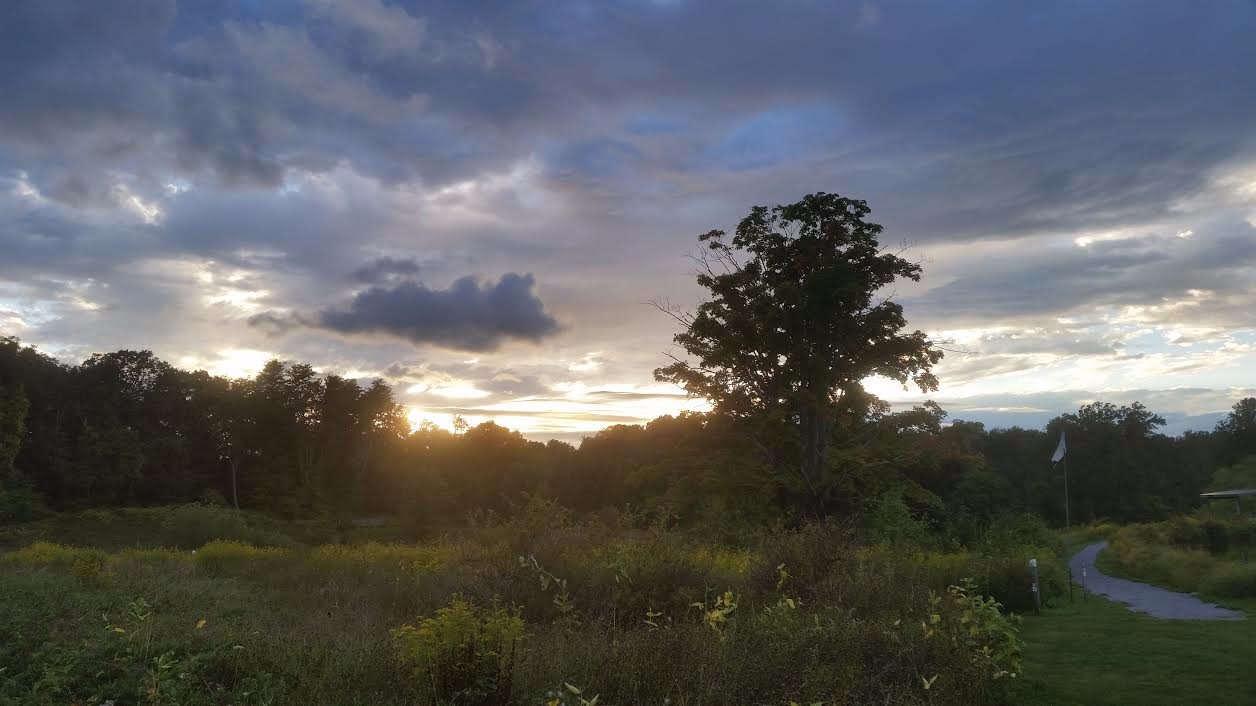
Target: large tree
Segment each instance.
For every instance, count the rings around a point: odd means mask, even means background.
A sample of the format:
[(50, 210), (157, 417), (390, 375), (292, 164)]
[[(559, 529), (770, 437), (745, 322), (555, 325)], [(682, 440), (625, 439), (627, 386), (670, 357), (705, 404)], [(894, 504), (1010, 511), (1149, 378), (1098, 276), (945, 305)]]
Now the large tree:
[(712, 402), (715, 412), (744, 422), (766, 461), (780, 473), (797, 479), (804, 509), (809, 514), (825, 513), (822, 484), (835, 427), (844, 419), (861, 418), (872, 400), (861, 385), (868, 377), (881, 376), (928, 391), (938, 388), (931, 368), (943, 355), (922, 331), (907, 332), (902, 306), (893, 301), (890, 286), (899, 279), (920, 280), (921, 267), (880, 246), (881, 226), (866, 220), (870, 212), (866, 202), (817, 192), (791, 205), (753, 208), (729, 239), (724, 231), (714, 230), (698, 237), (708, 247), (699, 258), (698, 282), (711, 296), (692, 313), (671, 312), (685, 327), (674, 339), (692, 359), (675, 357), (672, 364), (654, 371), (657, 379), (674, 383)]
[(1216, 425), (1216, 432), (1220, 435), (1222, 443), (1223, 461), (1227, 463), (1236, 463), (1248, 455), (1256, 455), (1256, 398), (1244, 398), (1234, 405), (1231, 412)]
[(21, 387), (10, 390), (0, 380), (0, 523), (16, 519), (22, 519), (40, 504), (27, 478), (17, 470), (15, 464), (26, 431), (25, 422), (29, 404)]

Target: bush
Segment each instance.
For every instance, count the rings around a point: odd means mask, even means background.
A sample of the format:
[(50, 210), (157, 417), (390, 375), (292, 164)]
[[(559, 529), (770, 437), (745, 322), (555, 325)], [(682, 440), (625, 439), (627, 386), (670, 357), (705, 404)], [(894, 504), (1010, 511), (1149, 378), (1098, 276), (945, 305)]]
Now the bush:
[(230, 540), (268, 546), (292, 546), (292, 540), (281, 534), (252, 526), (243, 513), (221, 506), (202, 504), (190, 504), (171, 508), (162, 508), (161, 545), (187, 549), (192, 549), (216, 540)]
[(1232, 563), (1212, 567), (1199, 581), (1199, 591), (1205, 594), (1223, 597), (1256, 597), (1256, 565)]
[(3, 561), (29, 565), (50, 564), (69, 566), (79, 563), (103, 564), (107, 557), (106, 553), (96, 549), (72, 547), (50, 542), (37, 541), (22, 549), (6, 553), (2, 556)]
[(405, 544), (369, 542), (361, 545), (321, 545), (310, 552), (309, 559), (319, 568), (330, 569), (359, 574), (375, 572), (398, 573), (426, 573), (435, 570), (444, 560), (446, 552), (437, 547)]
[(499, 607), (479, 608), (456, 596), (432, 617), (423, 619), (417, 627), (406, 625), (391, 632), (399, 658), (410, 670), (416, 685), (438, 700), (478, 704), (505, 704), (510, 702), (517, 643), (524, 637), (524, 622), (518, 614)]
[[(1133, 525), (1118, 531), (1101, 557), (1101, 561), (1123, 575), (1164, 585), (1180, 591), (1196, 592), (1223, 598), (1243, 598), (1256, 597), (1256, 564), (1248, 563), (1233, 555), (1216, 553), (1202, 548), (1191, 548), (1194, 542), (1207, 542), (1208, 534), (1224, 531), (1229, 538), (1235, 535), (1234, 527), (1218, 530), (1224, 523), (1201, 522), (1188, 518), (1180, 518), (1173, 521), (1151, 525)], [(1186, 547), (1175, 543), (1186, 539)]]
[(271, 561), (289, 556), (290, 550), (277, 547), (259, 547), (235, 541), (213, 541), (195, 551), (194, 557), (197, 565), (213, 571), (239, 571), (258, 561)]
[(964, 579), (970, 579), (975, 590), (992, 597), (1008, 610), (1023, 613), (1035, 608), (1028, 559), (1037, 557), (1040, 593), (1044, 603), (1067, 590), (1067, 572), (1064, 563), (1053, 549), (1046, 547), (1005, 547), (1001, 554), (970, 552), (895, 554), (883, 548), (864, 552), (864, 561), (896, 567), (897, 583), (919, 585), (934, 591), (942, 591), (951, 585), (961, 584)]

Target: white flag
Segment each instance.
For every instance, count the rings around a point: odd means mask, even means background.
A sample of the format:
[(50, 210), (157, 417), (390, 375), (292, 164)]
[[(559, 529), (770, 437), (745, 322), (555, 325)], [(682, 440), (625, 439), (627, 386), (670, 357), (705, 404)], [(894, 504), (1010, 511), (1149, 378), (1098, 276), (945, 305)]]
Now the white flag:
[(1054, 464), (1063, 459), (1066, 453), (1066, 445), (1064, 432), (1061, 432), (1060, 439), (1057, 447), (1051, 458), (1051, 462)]

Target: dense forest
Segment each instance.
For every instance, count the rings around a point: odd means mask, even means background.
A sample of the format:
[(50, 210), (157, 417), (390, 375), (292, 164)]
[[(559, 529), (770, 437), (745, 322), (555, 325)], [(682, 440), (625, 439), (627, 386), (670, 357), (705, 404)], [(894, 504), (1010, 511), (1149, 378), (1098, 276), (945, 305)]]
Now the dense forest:
[[(23, 519), (50, 510), (205, 501), (298, 516), (303, 513), (398, 514), (418, 532), (510, 512), (532, 494), (551, 498), (579, 514), (627, 510), (706, 528), (758, 525), (796, 516), (796, 480), (764, 464), (734, 420), (714, 415), (663, 416), (643, 426), (613, 426), (583, 440), (578, 447), (558, 441), (541, 443), (490, 422), (454, 432), (431, 426), (411, 430), (389, 387), (380, 379), (365, 387), (335, 375), (319, 375), (310, 365), (272, 361), (254, 378), (234, 380), (178, 369), (145, 350), (97, 354), (77, 366), (64, 364), (13, 338), (0, 339), (0, 475), (5, 519)], [(1256, 399), (1241, 400), (1215, 430), (1170, 437), (1157, 432), (1165, 420), (1137, 403), (1121, 407), (1099, 401), (1053, 419), (1045, 429), (985, 429), (981, 423), (952, 420), (933, 403), (898, 413), (872, 398), (858, 417), (835, 431), (822, 482), (823, 513), (886, 523), (906, 514), (933, 527), (977, 528), (1001, 512), (1026, 510), (1063, 523), (1063, 476), (1048, 463), (1061, 430), (1067, 434), (1073, 520), (1155, 520), (1194, 506), (1216, 470), (1256, 451)]]

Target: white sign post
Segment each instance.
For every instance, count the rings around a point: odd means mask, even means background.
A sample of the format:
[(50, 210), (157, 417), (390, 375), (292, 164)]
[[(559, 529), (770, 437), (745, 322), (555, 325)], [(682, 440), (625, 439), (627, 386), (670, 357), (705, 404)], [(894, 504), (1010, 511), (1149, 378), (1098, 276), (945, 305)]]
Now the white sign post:
[(1035, 610), (1036, 615), (1040, 614), (1040, 608), (1041, 604), (1039, 587), (1038, 572), (1038, 567), (1036, 558), (1030, 558), (1029, 562)]

